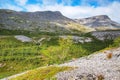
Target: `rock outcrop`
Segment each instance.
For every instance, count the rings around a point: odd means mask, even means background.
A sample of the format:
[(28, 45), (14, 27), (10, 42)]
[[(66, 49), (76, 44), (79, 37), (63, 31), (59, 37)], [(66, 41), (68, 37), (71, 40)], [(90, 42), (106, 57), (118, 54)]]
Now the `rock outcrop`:
[(71, 38), (69, 39), (73, 40), (74, 43), (81, 43), (92, 42), (92, 38), (88, 37), (84, 37), (74, 36), (70, 36), (62, 35), (64, 36), (59, 36), (59, 37), (64, 39)]
[(95, 32), (91, 32), (91, 35), (98, 39), (103, 41), (104, 40), (113, 40), (118, 37), (120, 37), (120, 31), (93, 31)]
[(22, 42), (32, 42), (32, 39), (26, 36), (22, 35), (18, 35), (14, 36), (16, 39)]

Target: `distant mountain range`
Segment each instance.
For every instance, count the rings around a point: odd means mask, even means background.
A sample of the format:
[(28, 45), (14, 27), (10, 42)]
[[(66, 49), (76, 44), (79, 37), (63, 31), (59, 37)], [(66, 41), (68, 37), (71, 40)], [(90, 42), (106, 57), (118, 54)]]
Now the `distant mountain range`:
[(11, 10), (5, 9), (0, 9), (0, 28), (2, 29), (19, 30), (23, 30), (36, 31), (53, 32), (72, 32), (78, 30), (76, 31), (87, 32), (94, 31), (96, 28), (101, 27), (107, 27), (108, 29), (113, 28), (120, 28), (120, 24), (111, 20), (108, 16), (104, 15), (96, 16), (83, 19), (78, 19), (74, 20), (66, 17), (62, 15), (59, 11), (45, 11), (29, 12), (19, 12)]

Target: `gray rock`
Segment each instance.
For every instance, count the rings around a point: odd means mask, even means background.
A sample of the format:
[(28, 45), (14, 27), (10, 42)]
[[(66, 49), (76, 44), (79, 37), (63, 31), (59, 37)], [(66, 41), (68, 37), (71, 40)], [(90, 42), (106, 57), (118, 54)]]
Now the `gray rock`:
[(120, 36), (120, 31), (93, 31), (95, 32), (91, 32), (91, 35), (98, 39), (103, 41), (104, 40), (113, 40), (118, 37)]
[(31, 42), (32, 40), (32, 39), (26, 36), (22, 35), (18, 35), (14, 36), (16, 39), (21, 41), (22, 42)]
[(92, 42), (92, 38), (86, 37), (73, 36), (69, 36), (63, 35), (65, 36), (58, 36), (61, 38), (67, 39), (68, 38), (72, 39), (74, 43), (83, 43), (88, 42)]

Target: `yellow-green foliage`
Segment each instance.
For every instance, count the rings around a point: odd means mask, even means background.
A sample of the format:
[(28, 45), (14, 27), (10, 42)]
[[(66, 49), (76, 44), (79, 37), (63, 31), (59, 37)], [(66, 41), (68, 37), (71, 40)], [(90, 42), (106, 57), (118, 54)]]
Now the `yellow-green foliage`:
[(92, 28), (87, 27), (79, 24), (77, 23), (70, 22), (67, 24), (67, 28), (68, 27), (72, 29), (75, 29), (82, 32), (86, 32), (84, 33), (94, 31), (94, 29)]
[(120, 37), (119, 37), (115, 39), (114, 42), (113, 46), (119, 47), (120, 45)]
[(50, 60), (49, 59), (49, 64), (54, 63), (60, 63), (66, 61), (64, 60), (68, 60), (66, 59), (71, 57), (68, 56), (70, 56), (69, 51), (70, 51), (70, 47), (71, 47), (73, 43), (71, 39), (70, 38), (62, 39), (63, 38), (59, 39), (59, 46), (51, 46), (46, 49), (47, 50), (42, 50), (41, 53), (48, 57)]
[(100, 31), (107, 30), (117, 30), (118, 28), (111, 27), (105, 26), (99, 26), (101, 27), (97, 27), (96, 30)]
[(55, 66), (51, 66), (49, 67), (41, 68), (33, 70), (30, 71), (25, 74), (22, 75), (15, 78), (9, 80), (40, 80), (49, 79), (53, 77), (53, 76), (59, 72), (67, 70), (70, 70), (74, 68), (68, 67), (59, 67)]

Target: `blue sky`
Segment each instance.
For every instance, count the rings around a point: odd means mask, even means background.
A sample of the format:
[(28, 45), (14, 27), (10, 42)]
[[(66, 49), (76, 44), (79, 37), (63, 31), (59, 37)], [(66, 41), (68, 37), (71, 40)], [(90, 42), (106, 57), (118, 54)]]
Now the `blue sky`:
[(111, 19), (120, 23), (120, 15), (119, 17), (120, 11), (120, 0), (0, 0), (0, 9), (9, 9), (19, 11), (29, 11), (27, 12), (42, 11), (50, 10), (53, 11), (59, 11), (64, 15), (70, 18), (82, 18), (98, 15), (108, 15)]

